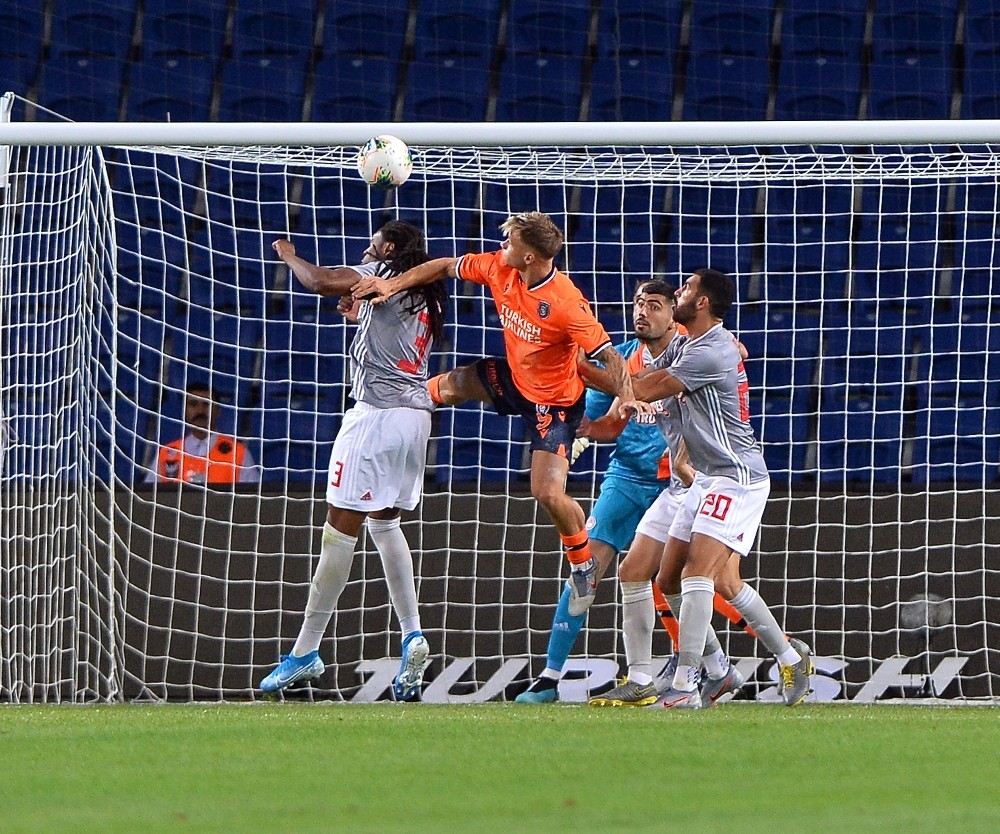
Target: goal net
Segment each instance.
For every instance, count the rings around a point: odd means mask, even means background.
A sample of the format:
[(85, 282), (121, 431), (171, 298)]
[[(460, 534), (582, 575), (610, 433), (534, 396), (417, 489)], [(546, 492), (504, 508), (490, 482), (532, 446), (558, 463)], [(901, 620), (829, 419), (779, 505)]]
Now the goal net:
[[(630, 300), (637, 281), (655, 275), (675, 283), (706, 264), (734, 275), (739, 300), (726, 323), (748, 347), (752, 418), (771, 470), (772, 493), (757, 548), (743, 566), (787, 630), (810, 642), (818, 656), (814, 699), (869, 701), (885, 697), (996, 698), (1000, 687), (1000, 570), (990, 556), (1000, 544), (1000, 326), (995, 309), (999, 155), (992, 146), (480, 147), (415, 146), (415, 173), (400, 190), (371, 190), (355, 173), (356, 147), (199, 147), (13, 146), (0, 160), (0, 700), (246, 699), (297, 633), (318, 548), (328, 455), (348, 400), (347, 350), (353, 334), (331, 300), (308, 293), (276, 258), (270, 243), (288, 236), (307, 260), (331, 265), (357, 263), (373, 231), (389, 218), (409, 219), (425, 230), (434, 257), (495, 249), (507, 214), (537, 208), (551, 214), (567, 233), (560, 265), (582, 289), (616, 343), (630, 337)], [(403, 523), (414, 554), (423, 623), (434, 653), (425, 701), (509, 699), (543, 666), (548, 629), (565, 573), (557, 537), (529, 494), (527, 444), (520, 423), (471, 405), (436, 412), (423, 503)], [(400, 642), (376, 551), (362, 534), (352, 576), (320, 652), (330, 671), (294, 697), (364, 701), (387, 697)], [(244, 443), (255, 464), (233, 488), (157, 483), (159, 448), (185, 434), (185, 391), (207, 384), (220, 403), (216, 431)], [(616, 583), (610, 572), (561, 683), (565, 700), (610, 683), (622, 661)], [(453, 283), (446, 342), (432, 359), (434, 372), (502, 352), (502, 333), (494, 307), (479, 287)], [(777, 669), (749, 637), (718, 626), (751, 683), (747, 696), (774, 699)], [(570, 489), (588, 507), (599, 486), (611, 448), (596, 445), (571, 468)], [(655, 653), (670, 651), (661, 633)]]

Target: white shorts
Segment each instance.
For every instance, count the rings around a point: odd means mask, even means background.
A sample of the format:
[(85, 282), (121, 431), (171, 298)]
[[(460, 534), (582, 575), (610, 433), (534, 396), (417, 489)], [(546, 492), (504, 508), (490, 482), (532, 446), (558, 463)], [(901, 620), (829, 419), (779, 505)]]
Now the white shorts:
[(365, 512), (394, 508), (412, 510), (420, 502), (431, 423), (431, 413), (425, 410), (402, 407), (383, 409), (361, 402), (346, 411), (330, 457), (326, 502), (334, 507)]
[(666, 543), (668, 538), (671, 525), (689, 490), (685, 489), (673, 489), (667, 488), (662, 491), (643, 516), (636, 529), (636, 535), (641, 534), (661, 543)]
[(699, 476), (689, 491), (683, 505), (677, 513), (669, 532), (670, 537), (689, 542), (693, 533), (700, 533), (718, 540), (745, 557), (751, 549), (758, 532), (770, 489), (769, 479), (745, 486), (727, 477), (707, 477)]

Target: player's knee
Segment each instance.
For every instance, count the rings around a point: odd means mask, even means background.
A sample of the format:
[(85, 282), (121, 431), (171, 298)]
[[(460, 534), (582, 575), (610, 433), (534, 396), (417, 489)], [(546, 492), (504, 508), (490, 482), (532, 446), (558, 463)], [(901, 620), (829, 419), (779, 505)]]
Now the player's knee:
[(541, 506), (551, 513), (552, 509), (558, 507), (561, 500), (565, 498), (565, 493), (563, 489), (549, 481), (543, 481), (541, 482), (533, 482), (531, 486), (532, 495)]
[(627, 582), (640, 582), (649, 580), (649, 575), (642, 576), (641, 571), (637, 569), (637, 565), (626, 558), (620, 564), (618, 570), (618, 576), (620, 581)]

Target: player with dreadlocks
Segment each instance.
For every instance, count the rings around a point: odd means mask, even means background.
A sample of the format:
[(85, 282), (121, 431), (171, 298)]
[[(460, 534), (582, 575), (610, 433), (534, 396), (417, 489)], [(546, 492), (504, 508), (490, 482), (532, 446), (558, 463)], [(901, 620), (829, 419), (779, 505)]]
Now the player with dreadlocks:
[[(303, 624), (293, 648), (259, 686), (264, 693), (277, 692), (296, 682), (317, 678), (325, 671), (318, 649), (348, 578), (361, 525), (367, 520), (368, 531), (379, 552), (391, 598), (402, 633), (401, 666), (391, 686), (394, 698), (404, 701), (418, 700), (431, 649), (421, 630), (410, 549), (400, 527), (400, 509), (413, 510), (420, 499), (432, 413), (435, 406), (427, 390), (428, 358), (433, 344), (441, 339), (447, 294), (440, 283), (417, 288), (377, 307), (367, 301), (339, 307), (360, 325), (350, 348), (353, 406), (345, 414), (331, 454), (327, 492), (328, 513), (322, 536), (322, 548), (309, 593)], [(373, 236), (360, 265), (331, 268), (316, 266), (297, 256), (290, 240), (276, 240), (272, 247), (305, 287), (322, 295), (347, 295), (363, 277), (392, 277), (428, 260), (423, 234), (410, 223), (394, 220), (383, 225)]]

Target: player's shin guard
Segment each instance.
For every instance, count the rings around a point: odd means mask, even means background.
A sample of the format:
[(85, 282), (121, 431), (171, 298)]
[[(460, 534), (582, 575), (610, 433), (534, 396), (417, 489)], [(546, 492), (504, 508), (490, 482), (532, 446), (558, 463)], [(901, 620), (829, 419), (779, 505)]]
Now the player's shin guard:
[(696, 576), (682, 579), (681, 586), (683, 599), (679, 621), (679, 658), (674, 680), (674, 690), (689, 691), (697, 687), (702, 655), (713, 609), (714, 582), (710, 577)]
[(581, 565), (591, 560), (591, 553), (590, 549), (589, 534), (585, 528), (576, 533), (568, 535), (560, 535), (561, 541), (564, 547), (566, 558), (573, 566)]
[[(790, 648), (788, 639), (765, 602), (754, 588), (744, 582), (740, 591), (729, 602), (746, 620), (748, 624), (756, 633), (758, 638), (769, 651), (780, 659)], [(798, 659), (797, 655), (791, 662)]]
[(292, 652), (295, 656), (300, 657), (317, 650), (328, 626), (338, 600), (348, 580), (357, 539), (339, 531), (326, 522), (323, 529), (321, 553), (310, 587), (304, 620)]
[(569, 585), (565, 583), (554, 616), (548, 644), (546, 665), (546, 669), (555, 672), (561, 672), (586, 619), (586, 613), (575, 616), (569, 613), (569, 607), (571, 592)]
[(622, 600), (622, 619), (623, 637), (628, 669), (629, 680), (640, 685), (649, 685), (652, 681), (652, 659), (653, 597), (650, 583), (646, 581), (636, 582), (621, 581), (620, 585)]
[(411, 633), (421, 630), (414, 576), (412, 555), (400, 525), (399, 517), (391, 519), (383, 520), (369, 518), (367, 524), (369, 533), (380, 555), (391, 601), (397, 616), (404, 638)]

